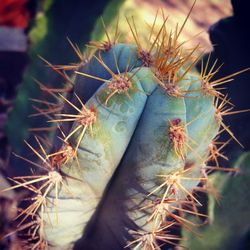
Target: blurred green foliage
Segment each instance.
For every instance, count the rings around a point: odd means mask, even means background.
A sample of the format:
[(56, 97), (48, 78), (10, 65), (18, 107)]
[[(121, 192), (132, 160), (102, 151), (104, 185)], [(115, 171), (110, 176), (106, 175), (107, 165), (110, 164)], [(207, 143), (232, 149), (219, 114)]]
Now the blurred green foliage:
[(194, 237), (188, 232), (183, 230), (183, 236), (188, 239), (182, 243), (190, 249), (195, 250), (245, 250), (250, 249), (250, 239), (249, 241), (250, 224), (250, 152), (248, 152), (239, 157), (237, 161), (235, 162), (234, 167), (240, 169), (240, 172), (234, 176), (223, 173), (218, 173), (213, 174), (213, 180), (214, 184), (220, 193), (222, 198), (218, 204), (213, 196), (209, 196), (209, 216), (210, 224), (198, 228), (198, 233), (200, 233), (202, 237)]

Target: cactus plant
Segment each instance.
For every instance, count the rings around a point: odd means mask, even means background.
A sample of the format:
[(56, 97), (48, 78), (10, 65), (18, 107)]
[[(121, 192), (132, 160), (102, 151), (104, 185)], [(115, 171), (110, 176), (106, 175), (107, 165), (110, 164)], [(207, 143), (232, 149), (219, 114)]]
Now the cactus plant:
[(164, 18), (162, 26), (157, 30), (154, 22), (149, 31), (149, 36), (145, 45), (140, 38), (133, 20), (127, 19), (135, 43), (127, 44), (118, 42), (118, 27), (115, 36), (112, 40), (104, 24), (107, 41), (90, 43), (97, 48), (92, 56), (78, 66), (72, 79), (72, 89), (68, 95), (58, 93), (57, 98), (62, 102), (61, 111), (49, 112), (49, 122), (55, 123), (58, 128), (57, 137), (52, 145), (48, 146), (47, 142), (35, 137), (37, 146), (26, 143), (28, 147), (38, 158), (39, 162), (33, 162), (24, 156), (16, 155), (33, 166), (34, 175), (13, 177), (14, 186), (1, 191), (22, 187), (32, 192), (28, 206), (20, 211), (19, 222), (16, 231), (26, 230), (33, 249), (71, 249), (77, 240), (83, 236), (81, 249), (121, 249), (125, 247), (132, 249), (159, 249), (165, 243), (177, 246), (180, 239), (178, 235), (172, 234), (169, 230), (179, 225), (194, 233), (192, 222), (185, 219), (184, 213), (199, 215), (195, 207), (201, 204), (192, 192), (199, 182), (207, 182), (206, 169), (217, 169), (219, 166), (207, 167), (207, 162), (220, 154), (212, 147), (221, 127), (237, 140), (223, 121), (223, 116), (236, 113), (230, 109), (227, 97), (220, 93), (217, 87), (231, 79), (236, 73), (213, 82), (212, 78), (219, 68), (214, 64), (212, 69), (208, 71), (208, 65), (203, 65), (201, 74), (194, 72), (193, 67), (202, 55), (197, 54), (199, 46), (186, 51), (178, 40), (187, 19), (181, 27), (169, 32), (166, 29), (167, 18)]

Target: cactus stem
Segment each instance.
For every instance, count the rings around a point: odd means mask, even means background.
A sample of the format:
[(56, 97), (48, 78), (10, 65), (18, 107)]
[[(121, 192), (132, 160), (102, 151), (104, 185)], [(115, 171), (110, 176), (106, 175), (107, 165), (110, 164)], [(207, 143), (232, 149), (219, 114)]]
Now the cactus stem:
[[(95, 210), (101, 198), (105, 216), (106, 202), (114, 202), (118, 196), (122, 206), (131, 223), (124, 223), (120, 217), (118, 221), (108, 221), (108, 225), (115, 225), (120, 232), (127, 231), (122, 240), (131, 240), (125, 248), (150, 250), (154, 249), (159, 250), (165, 242), (179, 248), (180, 237), (167, 232), (174, 226), (182, 226), (193, 234), (199, 236), (192, 228), (200, 225), (186, 219), (185, 214), (196, 216), (208, 217), (198, 211), (198, 206), (202, 206), (193, 191), (211, 192), (219, 201), (219, 195), (207, 175), (215, 170), (238, 172), (237, 169), (219, 167), (218, 157), (228, 160), (222, 151), (231, 140), (224, 142), (217, 142), (216, 134), (226, 131), (242, 146), (224, 122), (222, 117), (249, 111), (250, 110), (233, 111), (233, 106), (224, 94), (218, 91), (225, 88), (221, 85), (232, 81), (234, 76), (250, 70), (249, 68), (215, 80), (214, 77), (221, 67), (216, 59), (210, 68), (210, 54), (206, 64), (202, 61), (200, 77), (193, 76), (192, 69), (204, 53), (198, 52), (200, 44), (184, 52), (182, 45), (186, 42), (179, 43), (179, 38), (195, 4), (195, 0), (183, 23), (168, 32), (166, 25), (168, 18), (162, 13), (163, 21), (161, 26), (156, 28), (157, 12), (153, 24), (149, 26), (149, 35), (145, 44), (141, 39), (140, 32), (133, 19), (126, 19), (135, 44), (116, 43), (119, 37), (118, 20), (113, 39), (101, 17), (101, 21), (105, 35), (104, 41), (91, 41), (87, 47), (93, 47), (98, 50), (87, 50), (92, 55), (83, 54), (78, 46), (68, 39), (69, 43), (80, 60), (79, 64), (65, 65), (53, 65), (40, 57), (49, 67), (60, 75), (67, 83), (61, 88), (48, 87), (36, 80), (41, 90), (54, 101), (33, 99), (35, 112), (32, 116), (44, 115), (52, 123), (51, 127), (33, 128), (32, 131), (52, 130), (56, 127), (62, 134), (56, 137), (61, 141), (59, 147), (51, 151), (55, 147), (44, 138), (35, 137), (37, 149), (25, 142), (39, 161), (33, 161), (19, 155), (15, 156), (40, 169), (29, 175), (9, 178), (15, 185), (0, 191), (0, 193), (22, 187), (32, 195), (23, 200), (28, 204), (15, 218), (17, 226), (15, 230), (4, 237), (20, 231), (27, 232), (27, 244), (33, 243), (32, 249), (46, 249), (50, 243), (57, 248), (65, 244), (72, 243), (79, 239), (78, 230), (82, 227), (81, 233), (92, 222), (91, 217), (100, 214)], [(66, 181), (70, 179), (78, 180), (75, 175), (79, 177), (78, 181), (83, 182), (84, 195), (76, 199), (69, 189), (72, 185), (72, 190), (81, 191), (82, 187)], [(108, 105), (114, 97), (113, 107), (118, 106), (119, 115), (111, 116), (108, 121), (104, 120)], [(56, 221), (61, 213), (69, 212), (72, 219), (61, 217), (62, 221), (55, 228), (49, 214), (55, 214)], [(71, 130), (66, 135), (59, 126), (72, 122)], [(81, 167), (77, 156), (89, 170), (78, 173), (75, 166)], [(103, 127), (93, 136), (96, 122), (105, 122)], [(79, 155), (81, 146), (87, 142), (87, 152)], [(114, 171), (120, 161), (123, 170), (114, 175)], [(100, 89), (94, 84), (86, 77), (100, 81)], [(85, 77), (69, 77), (67, 70)], [(161, 127), (163, 122), (163, 128), (147, 134), (149, 128)], [(135, 107), (131, 108), (126, 98), (134, 100)], [(144, 96), (132, 94), (134, 90), (143, 92)], [(198, 96), (185, 94), (190, 92), (200, 92)], [(81, 98), (90, 99), (86, 107)], [(92, 152), (94, 156), (88, 154), (91, 147), (97, 149)], [(207, 166), (208, 161), (213, 161), (216, 166)], [(89, 103), (101, 103), (101, 106), (90, 106)], [(64, 233), (71, 237), (62, 241)], [(82, 91), (89, 87), (86, 97)], [(183, 98), (196, 98), (193, 102)], [(112, 194), (111, 200), (103, 196)], [(139, 231), (129, 230), (131, 225)], [(109, 182), (111, 188), (104, 192)], [(117, 142), (123, 146), (116, 149)], [(187, 127), (196, 120), (194, 126)], [(199, 183), (203, 186), (194, 188)], [(146, 90), (150, 93), (147, 99)], [(122, 189), (122, 197), (118, 192)], [(68, 91), (70, 97), (65, 97)], [(86, 66), (80, 67), (87, 62)]]

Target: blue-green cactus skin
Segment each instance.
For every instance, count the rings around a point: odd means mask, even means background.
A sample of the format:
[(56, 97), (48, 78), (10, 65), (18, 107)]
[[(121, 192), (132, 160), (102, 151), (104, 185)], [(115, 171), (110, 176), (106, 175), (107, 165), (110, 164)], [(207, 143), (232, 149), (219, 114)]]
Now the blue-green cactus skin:
[[(48, 206), (47, 212), (49, 216), (45, 218), (45, 237), (51, 245), (63, 247), (71, 245), (82, 236), (89, 221), (93, 215), (103, 196), (106, 187), (116, 170), (115, 178), (111, 182), (101, 205), (102, 211), (97, 213), (96, 219), (97, 227), (90, 238), (94, 238), (106, 226), (116, 235), (124, 235), (120, 239), (119, 244), (124, 247), (131, 238), (129, 234), (129, 229), (140, 229), (151, 232), (154, 223), (147, 223), (147, 217), (150, 210), (142, 210), (143, 204), (162, 196), (163, 191), (159, 190), (153, 195), (149, 195), (154, 189), (165, 181), (157, 175), (168, 175), (184, 169), (189, 163), (192, 169), (187, 175), (194, 180), (182, 180), (182, 186), (190, 192), (197, 185), (208, 151), (209, 145), (218, 132), (219, 126), (215, 119), (215, 110), (212, 97), (197, 91), (202, 86), (199, 78), (192, 73), (188, 73), (178, 85), (184, 93), (182, 97), (169, 96), (158, 83), (153, 68), (142, 66), (142, 62), (137, 58), (137, 49), (135, 45), (116, 44), (107, 52), (97, 52), (88, 63), (81, 67), (80, 72), (108, 80), (111, 76), (95, 57), (101, 58), (114, 74), (118, 74), (118, 68), (122, 75), (127, 69), (131, 69), (127, 76), (135, 74), (131, 81), (132, 86), (128, 93), (130, 98), (122, 93), (115, 94), (106, 105), (105, 100), (108, 90), (108, 82), (103, 82), (80, 75), (76, 76), (74, 91), (88, 107), (95, 107), (97, 120), (93, 128), (93, 135), (88, 129), (81, 142), (78, 151), (78, 157), (80, 169), (75, 159), (62, 167), (62, 171), (73, 178), (68, 178), (67, 183), (69, 191), (62, 187), (59, 193), (59, 200), (56, 206)], [(175, 119), (179, 119), (184, 128), (186, 139), (184, 159), (174, 151), (169, 135), (170, 122)], [(79, 138), (79, 133), (75, 133), (70, 142), (76, 145)], [(181, 191), (178, 195), (181, 199), (186, 197)], [(55, 198), (55, 194), (51, 191), (49, 199)], [(55, 212), (60, 219), (56, 222)], [(75, 96), (71, 102), (77, 103)], [(73, 124), (71, 131), (78, 125)], [(181, 68), (179, 74), (183, 73)], [(108, 213), (110, 217), (106, 218)]]

